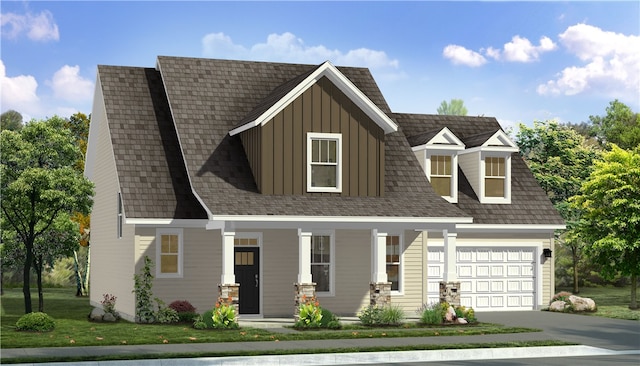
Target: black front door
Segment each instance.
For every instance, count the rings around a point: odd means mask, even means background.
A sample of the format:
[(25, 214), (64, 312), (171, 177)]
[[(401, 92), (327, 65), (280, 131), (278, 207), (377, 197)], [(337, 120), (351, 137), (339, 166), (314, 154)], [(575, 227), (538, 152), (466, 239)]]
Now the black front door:
[(259, 314), (260, 308), (260, 298), (259, 257), (259, 247), (235, 247), (235, 260), (234, 269), (236, 281), (239, 285), (239, 310), (240, 314)]

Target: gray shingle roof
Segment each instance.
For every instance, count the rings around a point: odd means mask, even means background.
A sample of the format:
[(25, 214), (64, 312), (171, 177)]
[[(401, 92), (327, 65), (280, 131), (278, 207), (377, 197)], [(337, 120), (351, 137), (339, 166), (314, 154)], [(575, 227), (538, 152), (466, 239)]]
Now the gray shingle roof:
[[(481, 224), (539, 224), (562, 225), (564, 222), (534, 177), (519, 153), (512, 153), (512, 168), (511, 204), (481, 204), (463, 172), (459, 169), (459, 188), (458, 207), (474, 218), (474, 223)], [(434, 129), (440, 129), (445, 126), (464, 142), (479, 145), (501, 128), (496, 118), (481, 117), (407, 114), (394, 113), (394, 117), (406, 134), (411, 135), (418, 135), (423, 131), (430, 131)]]
[(187, 219), (206, 218), (206, 212), (198, 202), (191, 191), (176, 135), (159, 73), (155, 69), (129, 67), (99, 66), (98, 71), (102, 87), (117, 169), (126, 216), (132, 218), (172, 218)]
[(266, 195), (259, 194), (239, 137), (227, 134), (230, 130), (257, 117), (319, 66), (311, 65), (168, 57), (160, 56), (157, 61), (157, 69), (126, 67), (100, 66), (99, 72), (127, 217), (150, 218), (206, 218), (204, 210), (192, 193), (191, 186), (214, 215), (373, 216), (406, 217), (474, 217), (474, 223), (562, 224), (561, 219), (518, 154), (513, 154), (512, 164), (513, 184), (511, 205), (480, 205), (465, 177), (461, 174), (459, 203), (455, 205), (448, 203), (434, 192), (415, 157), (406, 136), (422, 139), (446, 126), (460, 139), (497, 131), (500, 127), (495, 118), (392, 114), (368, 69), (348, 67), (337, 68), (385, 113), (398, 122), (400, 129), (385, 136), (385, 197), (342, 197), (338, 195)]

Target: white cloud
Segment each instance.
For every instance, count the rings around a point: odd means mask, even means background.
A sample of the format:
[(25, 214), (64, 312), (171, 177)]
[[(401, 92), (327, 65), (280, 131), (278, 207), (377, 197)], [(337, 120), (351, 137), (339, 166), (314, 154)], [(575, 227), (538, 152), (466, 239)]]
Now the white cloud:
[(452, 44), (445, 47), (443, 51), (443, 56), (448, 59), (449, 59), (455, 64), (465, 65), (472, 67), (476, 67), (484, 65), (488, 61), (481, 54), (461, 46)]
[(583, 61), (584, 65), (567, 67), (557, 74), (556, 78), (538, 86), (537, 93), (545, 95), (573, 95), (586, 92), (590, 92), (606, 95), (607, 97), (636, 102), (640, 96), (640, 41), (640, 36), (628, 35), (605, 31), (597, 27), (584, 24), (578, 24), (568, 28), (565, 32), (559, 35), (560, 43), (570, 52)]
[(373, 69), (396, 69), (400, 66), (398, 60), (389, 58), (387, 54), (383, 51), (361, 48), (347, 51), (333, 50), (329, 49), (323, 45), (310, 46), (305, 44), (302, 39), (289, 32), (279, 34), (269, 34), (265, 43), (258, 43), (248, 47), (234, 43), (231, 38), (223, 33), (213, 33), (205, 35), (202, 40), (203, 56), (210, 57), (245, 59), (282, 62), (317, 63), (329, 60), (338, 65), (367, 67)]
[(486, 50), (487, 55), (497, 60), (503, 60), (511, 62), (530, 62), (537, 61), (542, 53), (551, 51), (557, 48), (556, 44), (548, 37), (541, 37), (539, 46), (535, 46), (527, 39), (517, 35), (512, 38), (511, 42), (504, 44), (502, 51), (491, 47)]
[(8, 77), (6, 74), (6, 69), (2, 60), (0, 60), (0, 87), (2, 111), (12, 109), (22, 113), (31, 111), (34, 105), (38, 105), (39, 99), (36, 93), (38, 84), (35, 78), (30, 75), (21, 75), (13, 77)]
[(67, 101), (84, 101), (89, 100), (92, 98), (94, 90), (94, 83), (88, 79), (79, 76), (80, 66), (73, 66), (65, 65), (54, 73), (52, 80), (48, 83), (52, 88), (55, 97)]
[(23, 15), (14, 13), (6, 13), (0, 14), (0, 21), (3, 36), (12, 39), (16, 39), (23, 34), (33, 41), (59, 41), (59, 32), (58, 27), (54, 20), (51, 12), (45, 10), (38, 14), (34, 14), (28, 13)]

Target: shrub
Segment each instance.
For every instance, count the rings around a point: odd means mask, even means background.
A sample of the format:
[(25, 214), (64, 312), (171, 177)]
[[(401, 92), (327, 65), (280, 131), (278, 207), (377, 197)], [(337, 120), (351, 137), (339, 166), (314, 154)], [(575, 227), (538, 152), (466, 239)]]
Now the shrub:
[(175, 323), (179, 321), (179, 317), (177, 311), (169, 307), (165, 306), (165, 302), (158, 298), (154, 298), (157, 304), (158, 309), (155, 315), (156, 321), (160, 323), (165, 324)]
[(323, 317), (322, 310), (319, 303), (315, 298), (316, 297), (308, 298), (303, 294), (302, 301), (299, 307), (299, 318), (296, 322), (294, 326), (300, 328), (319, 328)]
[(180, 322), (191, 322), (195, 321), (198, 316), (196, 312), (196, 308), (192, 306), (190, 302), (186, 300), (177, 300), (170, 303), (169, 307), (177, 312)]
[(322, 318), (320, 322), (320, 327), (322, 328), (335, 329), (341, 329), (342, 326), (338, 317), (330, 311), (327, 309), (323, 308), (321, 309), (322, 317)]
[(420, 316), (420, 321), (422, 324), (433, 325), (438, 325), (442, 324), (444, 317), (445, 313), (440, 303), (433, 303), (429, 304), (426, 304), (417, 310)]
[(151, 269), (153, 265), (151, 260), (148, 256), (144, 256), (144, 264), (141, 275), (134, 274), (134, 289), (136, 306), (135, 309), (136, 314), (135, 321), (141, 323), (153, 323), (155, 320), (154, 308), (152, 302), (152, 294), (153, 276), (151, 273)]
[(177, 300), (168, 305), (170, 306), (169, 307), (175, 310), (176, 312), (181, 313), (195, 313), (196, 309), (189, 301), (185, 300)]
[(24, 315), (20, 317), (16, 324), (16, 329), (19, 331), (30, 331), (45, 332), (53, 330), (55, 327), (55, 320), (45, 313), (41, 312), (33, 312)]
[(117, 298), (115, 295), (109, 294), (103, 294), (103, 299), (101, 302), (103, 309), (105, 313), (109, 313), (113, 315), (115, 319), (119, 319), (119, 313), (115, 310), (115, 306)]
[(232, 303), (231, 296), (226, 301), (219, 299), (214, 308), (212, 318), (214, 328), (225, 329), (235, 329), (239, 328), (235, 311), (235, 307)]
[(361, 310), (357, 315), (363, 325), (371, 326), (380, 324), (382, 315), (382, 308), (378, 306), (370, 305)]
[(389, 306), (384, 306), (382, 311), (381, 318), (381, 325), (397, 325), (402, 323), (405, 318), (405, 314), (403, 309), (397, 305), (387, 305)]
[(194, 324), (194, 328), (197, 329), (212, 329), (214, 328), (213, 317), (213, 310), (209, 310), (204, 313), (205, 314), (200, 315), (195, 319)]

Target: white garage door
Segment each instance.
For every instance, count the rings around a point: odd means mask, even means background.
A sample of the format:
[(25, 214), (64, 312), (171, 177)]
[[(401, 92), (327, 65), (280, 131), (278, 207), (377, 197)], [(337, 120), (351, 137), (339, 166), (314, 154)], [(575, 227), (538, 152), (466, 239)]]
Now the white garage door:
[[(472, 307), (477, 311), (508, 310), (533, 310), (535, 305), (535, 247), (516, 248), (512, 247), (492, 247), (488, 248), (468, 247), (458, 247), (456, 255), (456, 266), (458, 279), (460, 283), (461, 305)], [(444, 264), (443, 247), (430, 247), (428, 253), (428, 294), (429, 302), (439, 302), (439, 282), (443, 280)]]

